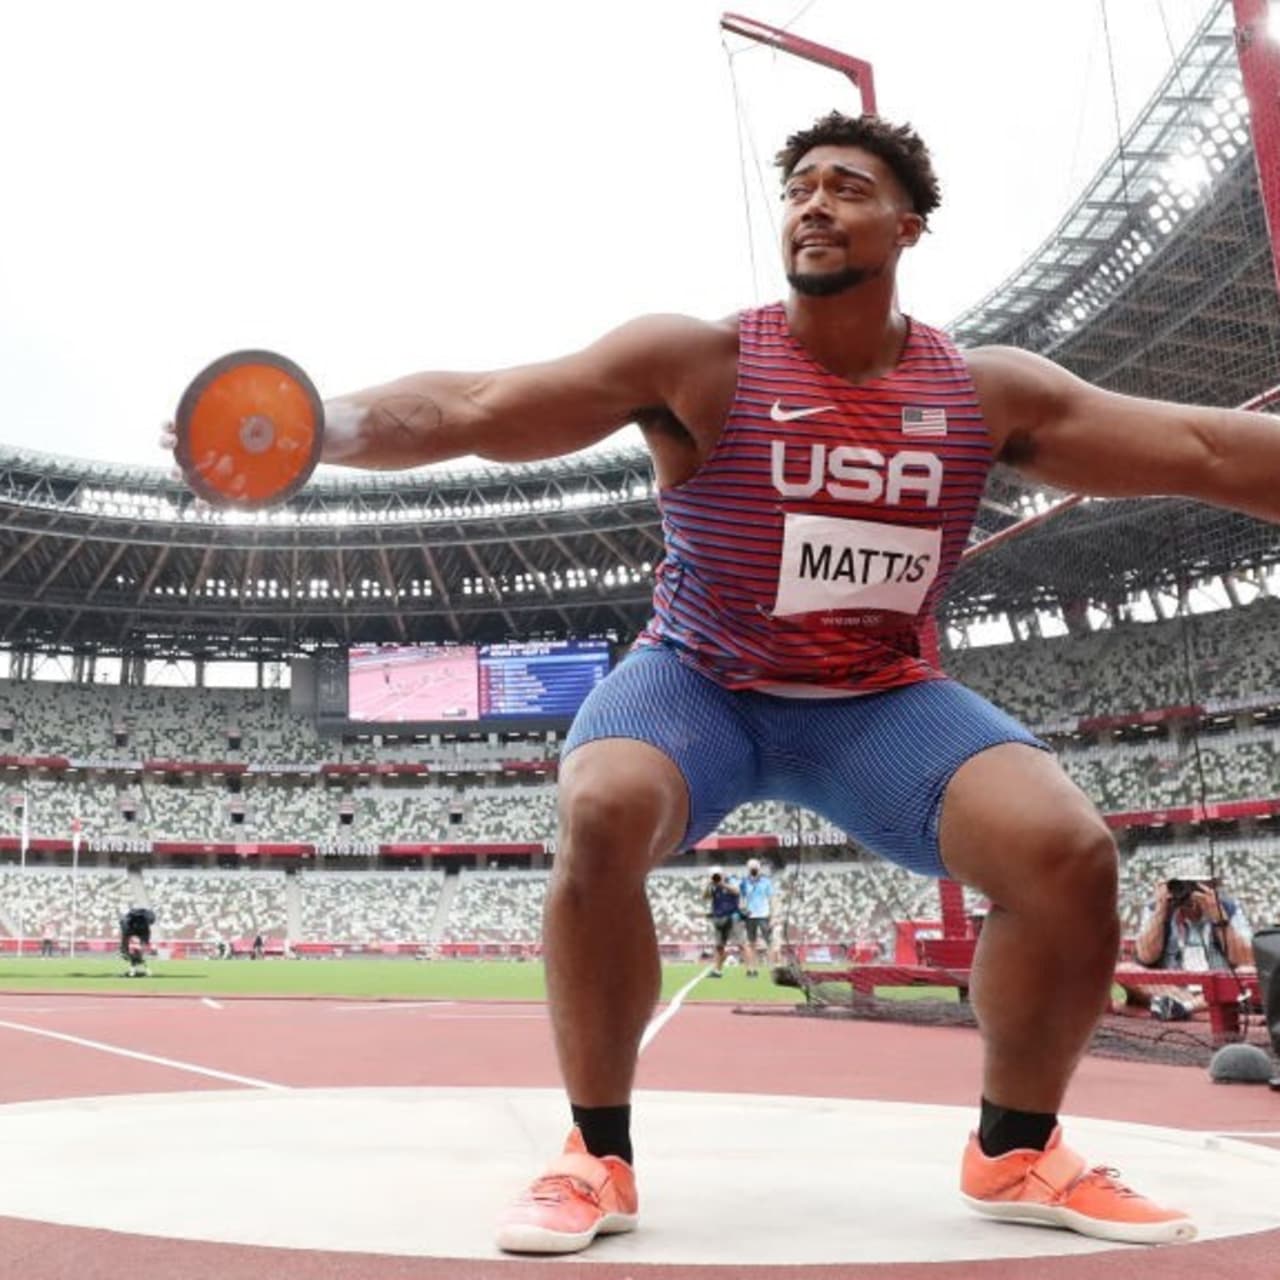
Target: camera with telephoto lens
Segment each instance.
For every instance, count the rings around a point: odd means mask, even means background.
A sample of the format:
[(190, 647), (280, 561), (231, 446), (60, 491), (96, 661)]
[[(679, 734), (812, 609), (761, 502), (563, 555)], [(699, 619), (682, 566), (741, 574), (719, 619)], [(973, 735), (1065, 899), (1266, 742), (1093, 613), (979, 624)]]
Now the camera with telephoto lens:
[(1190, 880), (1172, 879), (1167, 882), (1170, 900), (1173, 906), (1184, 906), (1198, 890), (1200, 886), (1198, 882)]

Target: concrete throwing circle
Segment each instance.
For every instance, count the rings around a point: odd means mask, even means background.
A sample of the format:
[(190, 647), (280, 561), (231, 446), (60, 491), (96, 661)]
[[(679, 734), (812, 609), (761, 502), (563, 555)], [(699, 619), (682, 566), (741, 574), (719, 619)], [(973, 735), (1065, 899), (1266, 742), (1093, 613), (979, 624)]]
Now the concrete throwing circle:
[[(558, 1090), (424, 1089), (197, 1091), (0, 1106), (0, 1149), (13, 1176), (0, 1180), (0, 1215), (171, 1238), (316, 1250), (456, 1258), (491, 1258), (494, 1218), (563, 1141), (567, 1108)], [(968, 1211), (957, 1196), (958, 1161), (973, 1115), (969, 1108), (756, 1095), (647, 1092), (635, 1097), (642, 1226), (635, 1234), (601, 1240), (582, 1262), (750, 1266), (933, 1261), (1080, 1254), (1118, 1247), (1059, 1231), (988, 1221)], [(1280, 1150), (1175, 1130), (1081, 1119), (1068, 1121), (1067, 1139), (1090, 1159), (1114, 1165), (1143, 1192), (1194, 1212), (1203, 1240), (1280, 1228), (1280, 1208), (1266, 1213), (1258, 1187), (1280, 1184)]]

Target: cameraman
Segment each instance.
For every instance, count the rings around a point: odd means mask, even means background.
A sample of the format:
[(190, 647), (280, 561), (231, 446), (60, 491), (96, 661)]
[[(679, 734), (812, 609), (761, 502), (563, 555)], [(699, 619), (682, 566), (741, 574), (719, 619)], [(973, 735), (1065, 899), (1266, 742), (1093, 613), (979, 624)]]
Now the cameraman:
[(712, 924), (715, 937), (715, 962), (709, 977), (722, 978), (727, 948), (740, 907), (740, 893), (737, 884), (725, 875), (722, 867), (714, 866), (709, 869), (709, 878), (703, 889), (703, 897), (708, 903), (708, 911)]
[[(1135, 959), (1148, 968), (1201, 972), (1232, 969), (1252, 963), (1252, 929), (1237, 901), (1220, 894), (1213, 873), (1198, 863), (1185, 864), (1157, 888), (1154, 901), (1148, 902), (1135, 944)], [(1206, 1005), (1198, 989), (1168, 988), (1125, 989), (1132, 1003), (1148, 1003), (1153, 1016), (1162, 1020), (1184, 1021)]]
[(139, 977), (148, 976), (146, 957), (151, 940), (151, 927), (155, 921), (155, 913), (148, 908), (135, 906), (128, 909), (120, 918), (121, 938), (120, 951), (129, 966), (124, 977)]

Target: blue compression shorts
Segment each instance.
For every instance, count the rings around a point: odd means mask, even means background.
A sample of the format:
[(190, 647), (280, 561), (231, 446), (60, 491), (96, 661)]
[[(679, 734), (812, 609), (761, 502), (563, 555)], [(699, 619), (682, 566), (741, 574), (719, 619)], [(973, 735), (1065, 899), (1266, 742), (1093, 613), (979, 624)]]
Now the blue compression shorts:
[(756, 692), (727, 690), (683, 663), (672, 649), (655, 646), (634, 651), (586, 698), (569, 731), (563, 756), (588, 742), (619, 737), (649, 743), (673, 761), (688, 785), (690, 814), (681, 848), (689, 848), (714, 831), (732, 810), (750, 801), (777, 800), (812, 810), (870, 850), (916, 873), (946, 876), (937, 841), (943, 793), (958, 767), (991, 746), (1012, 742), (1049, 749), (1018, 722), (968, 688), (946, 679), (919, 682), (881, 693), (834, 699), (797, 699)]

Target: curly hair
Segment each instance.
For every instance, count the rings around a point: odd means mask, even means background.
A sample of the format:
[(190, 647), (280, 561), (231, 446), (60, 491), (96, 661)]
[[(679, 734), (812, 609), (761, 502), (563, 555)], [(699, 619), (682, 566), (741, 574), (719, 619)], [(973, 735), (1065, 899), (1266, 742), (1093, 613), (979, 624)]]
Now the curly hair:
[(870, 113), (852, 118), (834, 110), (819, 119), (809, 128), (793, 134), (787, 138), (785, 147), (777, 153), (775, 160), (785, 182), (801, 159), (808, 151), (822, 145), (855, 146), (875, 155), (887, 164), (909, 196), (914, 212), (926, 220), (941, 202), (941, 191), (927, 146), (909, 125), (896, 125)]

